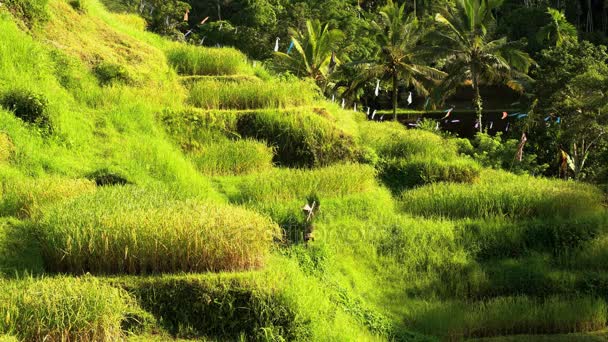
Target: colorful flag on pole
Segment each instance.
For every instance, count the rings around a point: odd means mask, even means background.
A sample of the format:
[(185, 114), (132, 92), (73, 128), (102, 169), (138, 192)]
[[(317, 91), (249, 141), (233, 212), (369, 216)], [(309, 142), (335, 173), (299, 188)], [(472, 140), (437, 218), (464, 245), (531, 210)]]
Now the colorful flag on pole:
[(516, 156), (517, 160), (520, 162), (522, 162), (523, 158), (523, 150), (525, 145), (527, 141), (527, 138), (525, 133), (522, 133), (522, 136), (520, 142), (518, 146), (518, 150)]
[(454, 108), (453, 107), (443, 112), (448, 113), (442, 118), (440, 119), (442, 120), (447, 119), (451, 114)]

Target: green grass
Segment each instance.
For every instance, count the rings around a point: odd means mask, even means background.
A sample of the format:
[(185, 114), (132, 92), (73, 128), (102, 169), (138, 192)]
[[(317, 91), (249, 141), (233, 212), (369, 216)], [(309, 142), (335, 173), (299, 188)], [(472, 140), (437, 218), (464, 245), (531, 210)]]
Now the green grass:
[(529, 176), (517, 176), (498, 171), (485, 171), (479, 182), (473, 185), (442, 183), (438, 183), (403, 192), (401, 199), (402, 209), (406, 212), (427, 217), (472, 218), (485, 218), (499, 216), (519, 219), (534, 218), (567, 218), (601, 211), (601, 193), (593, 187), (573, 182), (536, 178)]
[(199, 170), (206, 175), (214, 176), (223, 175), (242, 175), (257, 172), (262, 172), (270, 170), (273, 164), (273, 149), (258, 141), (245, 139), (233, 141), (227, 140), (201, 146), (197, 152), (191, 154), (190, 157), (197, 168)]
[(89, 277), (80, 279), (61, 277), (57, 278), (31, 279), (16, 280), (8, 282), (0, 279), (0, 314), (3, 318), (0, 322), (0, 333), (13, 335), (23, 340), (34, 341), (48, 340), (57, 341), (73, 340), (98, 341), (110, 341), (117, 340), (123, 337), (121, 326), (125, 313), (129, 311), (130, 301), (124, 292), (103, 284), (99, 281)]
[(420, 331), (445, 338), (457, 339), (465, 337), (481, 337), (501, 335), (563, 333), (588, 332), (603, 329), (606, 323), (607, 309), (606, 303), (602, 300), (588, 297), (572, 298), (564, 298), (554, 297), (543, 300), (536, 300), (525, 296), (496, 298), (485, 302), (468, 303), (459, 301), (449, 302), (420, 302), (415, 304), (417, 314), (406, 321)]
[(314, 86), (306, 82), (300, 81), (286, 81), (264, 82), (260, 81), (236, 83), (234, 82), (225, 82), (214, 80), (206, 80), (194, 83), (191, 88), (188, 103), (196, 107), (204, 109), (235, 109), (240, 110), (270, 108), (283, 108), (310, 105), (317, 96)]
[(83, 197), (50, 208), (37, 227), (46, 264), (49, 270), (79, 274), (83, 273), (134, 274), (177, 272), (200, 272), (257, 268), (263, 265), (268, 254), (273, 240), (277, 235), (277, 227), (268, 219), (258, 214), (237, 207), (189, 201), (175, 201), (169, 193), (162, 190), (144, 190), (127, 186), (98, 190), (95, 194)]
[[(49, 0), (45, 29), (23, 30), (22, 15), (15, 24), (6, 10), (0, 10), (0, 94), (22, 88), (49, 101), (46, 111), (54, 130), (46, 133), (0, 108), (0, 308), (25, 314), (9, 322), (0, 311), (0, 334), (24, 340), (42, 340), (37, 334), (51, 336), (46, 340), (116, 340), (130, 338), (168, 340), (179, 337), (207, 340), (275, 340), (418, 341), (527, 333), (558, 333), (604, 329), (608, 282), (605, 272), (607, 226), (602, 194), (589, 185), (487, 171), (469, 159), (460, 156), (454, 140), (419, 130), (407, 130), (395, 123), (368, 122), (363, 115), (320, 100), (315, 86), (292, 78), (276, 79), (263, 68), (251, 68), (242, 54), (232, 49), (205, 49), (176, 43), (144, 31), (145, 21), (134, 15), (108, 13), (99, 0), (87, 0), (86, 11), (76, 11), (66, 0)], [(313, 219), (316, 241), (301, 245), (304, 220), (302, 205), (314, 198), (321, 207)], [(99, 276), (20, 279), (24, 273), (51, 274), (58, 272), (112, 274), (111, 279)], [(127, 180), (129, 186), (92, 185), (100, 177)], [(101, 81), (95, 74), (100, 65), (110, 66)], [(286, 240), (278, 241), (279, 227), (287, 233)], [(213, 272), (251, 270), (241, 273)]]
[(251, 175), (232, 180), (224, 179), (226, 192), (233, 203), (256, 203), (262, 205), (269, 202), (280, 202), (299, 199), (304, 202), (309, 195), (315, 194), (321, 197), (340, 197), (353, 193), (369, 191), (377, 184), (373, 177), (375, 173), (374, 169), (366, 165), (350, 164), (343, 164), (312, 170), (290, 169), (279, 169), (264, 173)]
[(174, 336), (187, 338), (204, 337), (222, 340), (237, 340), (242, 336), (255, 340), (263, 340), (266, 335), (279, 336), (287, 340), (305, 339), (309, 334), (306, 330), (306, 322), (298, 315), (297, 308), (285, 297), (284, 290), (278, 289), (275, 284), (262, 280), (261, 274), (217, 274), (202, 276), (125, 277), (109, 280), (114, 285), (123, 288), (133, 296), (141, 306), (158, 318), (164, 329)]
[(44, 268), (41, 252), (39, 246), (36, 241), (37, 237), (30, 231), (25, 223), (12, 219), (6, 219), (0, 218), (0, 275), (12, 276), (26, 273), (33, 274), (43, 274)]
[(205, 48), (189, 45), (182, 44), (167, 51), (167, 56), (169, 64), (181, 75), (230, 75), (251, 74), (254, 69), (249, 65), (245, 55), (239, 51), (231, 48)]
[(0, 166), (0, 175), (2, 175), (0, 182), (0, 216), (12, 216), (26, 218), (34, 216), (40, 213), (42, 207), (51, 203), (83, 194), (91, 192), (95, 190), (95, 184), (88, 180), (82, 179), (71, 179), (55, 176), (45, 176), (38, 178), (33, 178), (25, 177), (9, 169), (2, 169)]
[(355, 161), (359, 152), (355, 139), (351, 136), (337, 127), (329, 120), (316, 113), (305, 110), (291, 110), (287, 111), (275, 110), (263, 110), (265, 111), (246, 112), (239, 115), (236, 124), (236, 131), (242, 136), (265, 141), (276, 149), (275, 162), (280, 165), (291, 167), (318, 167), (340, 162)]
[(440, 182), (463, 183), (473, 183), (478, 179), (481, 167), (472, 160), (463, 158), (446, 161), (438, 158), (422, 158), (416, 156), (406, 159), (391, 159), (381, 162), (380, 169), (380, 177), (384, 183), (397, 193), (405, 189), (427, 184)]
[(1, 132), (0, 133), (0, 163), (5, 163), (9, 161), (14, 152), (14, 145), (8, 134)]
[(378, 122), (365, 122), (361, 124), (361, 136), (364, 143), (372, 148), (377, 152), (379, 156), (387, 158), (408, 158), (414, 156), (418, 156), (428, 158), (437, 158), (445, 160), (452, 160), (458, 156), (456, 146), (454, 142), (445, 139), (433, 133), (419, 130), (406, 130), (400, 124), (392, 122), (376, 123)]

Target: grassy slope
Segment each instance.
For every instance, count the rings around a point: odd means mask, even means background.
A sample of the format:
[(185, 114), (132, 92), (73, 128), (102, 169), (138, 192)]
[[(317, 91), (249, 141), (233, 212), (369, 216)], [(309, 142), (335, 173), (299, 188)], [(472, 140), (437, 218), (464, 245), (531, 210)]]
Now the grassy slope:
[[(11, 156), (0, 160), (0, 252), (0, 271), (9, 285), (0, 290), (0, 318), (7, 312), (30, 312), (29, 322), (14, 315), (0, 326), (0, 333), (30, 339), (42, 336), (111, 339), (124, 334), (144, 339), (168, 336), (224, 338), (326, 340), (402, 340), (455, 339), (516, 334), (587, 332), (604, 328), (608, 314), (604, 300), (608, 289), (603, 248), (608, 241), (600, 194), (588, 186), (489, 172), (458, 156), (453, 145), (430, 133), (407, 131), (396, 125), (364, 122), (362, 116), (317, 100), (308, 85), (292, 81), (280, 82), (249, 66), (240, 52), (219, 49), (217, 53), (230, 55), (229, 65), (219, 65), (213, 48), (181, 52), (179, 45), (143, 31), (143, 24), (137, 17), (108, 13), (97, 0), (88, 1), (87, 13), (76, 12), (63, 0), (49, 1), (50, 20), (44, 29), (29, 35), (19, 30), (7, 13), (0, 14), (0, 92), (22, 87), (46, 96), (55, 133), (49, 137), (22, 123), (11, 113), (0, 109), (0, 130), (11, 139)], [(272, 248), (264, 269), (237, 273), (179, 275), (184, 271), (201, 270), (195, 259), (205, 253), (228, 264), (232, 253), (266, 257), (267, 243), (257, 240), (235, 252), (234, 236), (224, 238), (212, 225), (255, 234), (269, 222), (254, 212), (272, 219), (287, 232), (288, 241), (301, 237), (301, 208), (309, 195), (316, 195), (322, 206), (315, 221), (316, 241), (307, 247), (285, 241)], [(178, 234), (151, 234), (173, 227), (181, 208), (240, 208), (238, 220), (222, 209), (215, 213), (213, 224), (184, 220), (182, 228), (202, 229), (211, 246), (191, 245)], [(84, 179), (100, 169), (121, 176), (142, 191), (131, 200), (123, 190), (105, 190)], [(118, 273), (117, 277), (67, 277), (30, 279), (25, 291), (15, 295), (21, 281), (13, 275), (28, 272), (39, 275), (57, 268), (73, 272)], [(129, 82), (100, 86), (94, 72), (103, 63), (124, 66)], [(281, 151), (304, 155), (313, 169), (292, 170), (271, 166), (269, 152), (276, 151), (275, 163), (289, 165)], [(115, 311), (97, 303), (91, 286), (97, 286), (111, 296)], [(52, 296), (26, 301), (41, 287), (66, 289)], [(51, 301), (70, 314), (62, 318), (41, 309)], [(164, 271), (175, 275), (141, 277), (140, 257), (147, 269)], [(82, 311), (69, 306), (70, 290), (82, 294)], [(395, 174), (387, 189), (376, 177), (385, 170)], [(57, 267), (58, 253), (69, 253), (70, 268)], [(255, 125), (256, 131), (243, 138), (242, 121)], [(209, 100), (207, 88), (230, 83)], [(188, 78), (188, 74), (205, 74), (214, 69), (219, 77)], [(109, 232), (96, 227), (131, 227), (128, 231)], [(184, 62), (180, 77), (170, 66), (166, 54), (174, 65)], [(207, 270), (248, 268), (241, 266), (207, 266)], [(199, 312), (205, 312), (210, 319), (201, 324)], [(415, 173), (415, 182), (399, 183)], [(442, 184), (453, 179), (469, 184)], [(105, 267), (99, 260), (114, 260)], [(25, 330), (25, 324), (41, 329)]]

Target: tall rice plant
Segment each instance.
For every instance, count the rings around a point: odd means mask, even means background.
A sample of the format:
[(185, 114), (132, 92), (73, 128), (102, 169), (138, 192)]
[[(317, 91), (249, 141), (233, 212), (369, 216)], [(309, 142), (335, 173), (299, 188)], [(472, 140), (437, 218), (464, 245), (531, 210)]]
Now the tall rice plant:
[(241, 52), (232, 48), (206, 48), (183, 44), (179, 45), (167, 51), (167, 58), (170, 65), (173, 66), (180, 75), (230, 75), (253, 74), (253, 68), (247, 64), (246, 56)]
[(196, 107), (204, 109), (235, 109), (239, 110), (269, 108), (281, 108), (310, 105), (317, 96), (314, 85), (301, 81), (286, 81), (264, 82), (260, 81), (239, 83), (233, 82), (225, 82), (214, 80), (207, 80), (195, 83), (191, 88), (188, 103)]
[(443, 183), (437, 183), (404, 192), (401, 197), (402, 210), (413, 214), (431, 217), (468, 218), (485, 218), (498, 216), (518, 219), (559, 217), (566, 218), (597, 212), (601, 210), (602, 195), (595, 187), (577, 183), (545, 179), (528, 176), (518, 176), (498, 171), (487, 171), (482, 174), (481, 181), (472, 185)]
[(90, 277), (78, 278), (58, 277), (60, 278), (29, 279), (8, 281), (0, 279), (0, 334), (11, 334), (22, 340), (31, 341), (115, 341), (123, 338), (121, 324), (132, 301), (125, 292), (102, 283)]
[(99, 190), (96, 194), (85, 196), (55, 206), (49, 209), (38, 225), (42, 250), (48, 270), (78, 274), (88, 272), (100, 274), (137, 274), (183, 272), (232, 271), (257, 268), (263, 265), (277, 232), (277, 227), (270, 219), (241, 208), (229, 206), (168, 199), (164, 194), (126, 186), (121, 188)]

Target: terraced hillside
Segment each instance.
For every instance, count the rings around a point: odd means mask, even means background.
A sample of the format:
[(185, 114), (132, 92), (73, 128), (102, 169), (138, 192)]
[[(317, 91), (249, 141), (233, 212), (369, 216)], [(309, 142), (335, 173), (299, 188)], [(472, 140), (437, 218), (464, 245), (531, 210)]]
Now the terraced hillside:
[[(593, 341), (604, 339), (608, 315), (608, 225), (603, 193), (589, 185), (523, 176), (486, 169), (460, 154), (456, 142), (422, 130), (408, 130), (395, 123), (366, 121), (365, 114), (346, 111), (322, 99), (314, 85), (291, 78), (278, 78), (234, 49), (190, 47), (145, 32), (141, 18), (108, 12), (98, 0), (77, 7), (65, 0), (9, 1), (0, 7), (0, 341), (230, 340), (359, 341), (411, 341), (476, 339)], [(318, 208), (310, 222), (301, 210), (308, 202)], [(312, 224), (315, 241), (303, 241)]]

